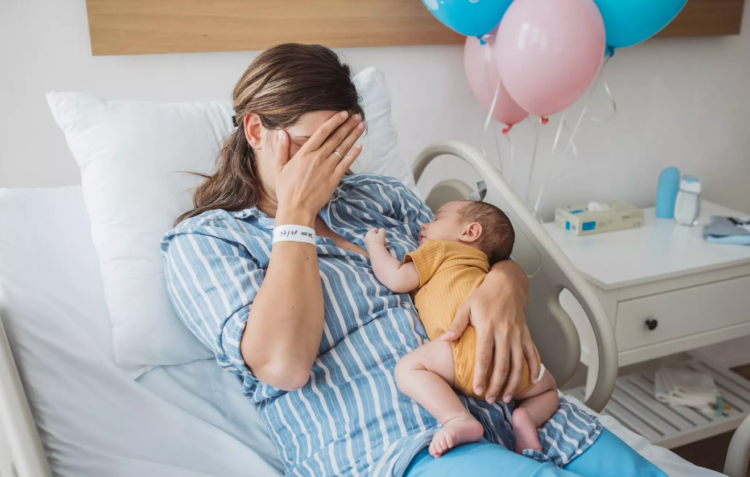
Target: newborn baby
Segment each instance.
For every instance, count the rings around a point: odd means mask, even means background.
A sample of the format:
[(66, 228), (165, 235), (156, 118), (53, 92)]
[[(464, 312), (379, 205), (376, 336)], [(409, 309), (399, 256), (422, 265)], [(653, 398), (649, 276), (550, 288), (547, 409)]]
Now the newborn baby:
[[(499, 209), (491, 204), (469, 201), (454, 201), (446, 204), (438, 210), (431, 223), (422, 226), (418, 249), (406, 255), (404, 264), (392, 257), (385, 247), (385, 229), (373, 229), (367, 232), (365, 241), (375, 275), (384, 286), (397, 293), (415, 291), (414, 300), (421, 320), (431, 341), (408, 354), (397, 364), (395, 375), (399, 389), (420, 404), (438, 420), (442, 427), (433, 437), (429, 450), (432, 457), (438, 457), (454, 447), (479, 440), (483, 434), (483, 427), (464, 407), (452, 388), (465, 395), (477, 399), (485, 399), (473, 393), (476, 340), (476, 330), (470, 325), (457, 341), (450, 343), (440, 338), (451, 324), (459, 306), (469, 294), (481, 285), (492, 264), (509, 258), (514, 242), (514, 232), (508, 217)], [(530, 382), (528, 364), (524, 362), (524, 377), (514, 398), (522, 402), (512, 413), (516, 453), (526, 449), (542, 450), (536, 429), (551, 417), (559, 406), (555, 380), (541, 365), (537, 384)]]

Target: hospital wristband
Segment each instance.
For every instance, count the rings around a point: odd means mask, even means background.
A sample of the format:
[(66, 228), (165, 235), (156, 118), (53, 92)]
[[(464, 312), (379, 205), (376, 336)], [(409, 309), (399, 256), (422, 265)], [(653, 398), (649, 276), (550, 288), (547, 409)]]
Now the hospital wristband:
[(289, 241), (307, 243), (312, 245), (316, 245), (316, 235), (314, 229), (305, 226), (297, 225), (280, 225), (273, 228), (273, 243)]

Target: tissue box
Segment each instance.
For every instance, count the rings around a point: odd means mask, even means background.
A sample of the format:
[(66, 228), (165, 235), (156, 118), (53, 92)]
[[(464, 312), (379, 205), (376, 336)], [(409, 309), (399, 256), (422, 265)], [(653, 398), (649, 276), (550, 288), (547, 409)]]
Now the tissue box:
[(613, 202), (591, 203), (587, 205), (570, 206), (556, 209), (555, 218), (555, 224), (577, 235), (586, 235), (635, 228), (642, 226), (644, 219), (644, 213), (642, 209), (620, 201)]

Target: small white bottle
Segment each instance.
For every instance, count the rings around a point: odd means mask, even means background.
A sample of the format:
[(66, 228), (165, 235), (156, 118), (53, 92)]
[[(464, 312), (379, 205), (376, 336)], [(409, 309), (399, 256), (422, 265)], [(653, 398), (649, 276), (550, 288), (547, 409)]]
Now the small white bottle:
[(675, 204), (674, 217), (676, 222), (681, 225), (692, 226), (696, 224), (701, 208), (701, 185), (699, 181), (696, 177), (688, 176), (684, 176), (681, 181)]

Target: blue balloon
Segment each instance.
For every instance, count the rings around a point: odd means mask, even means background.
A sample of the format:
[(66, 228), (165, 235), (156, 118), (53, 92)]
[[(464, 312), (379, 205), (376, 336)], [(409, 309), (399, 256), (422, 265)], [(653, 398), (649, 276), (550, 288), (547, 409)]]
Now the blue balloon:
[(513, 0), (421, 0), (432, 14), (446, 26), (463, 35), (480, 37), (490, 32), (497, 26)]
[(639, 43), (653, 36), (669, 24), (686, 4), (687, 0), (594, 0), (600, 11), (603, 19), (606, 31), (606, 44), (612, 48), (623, 48)]

